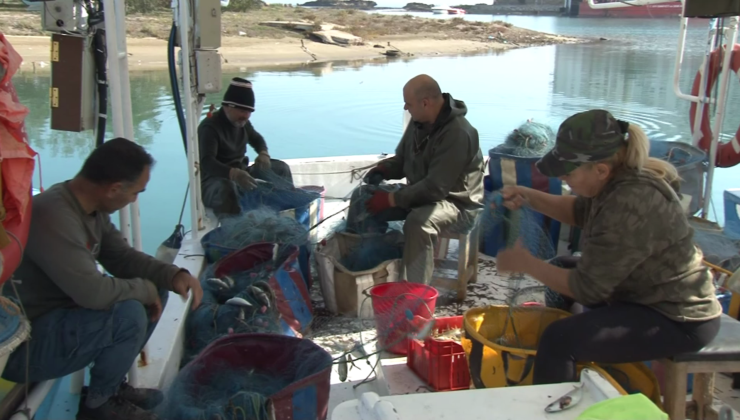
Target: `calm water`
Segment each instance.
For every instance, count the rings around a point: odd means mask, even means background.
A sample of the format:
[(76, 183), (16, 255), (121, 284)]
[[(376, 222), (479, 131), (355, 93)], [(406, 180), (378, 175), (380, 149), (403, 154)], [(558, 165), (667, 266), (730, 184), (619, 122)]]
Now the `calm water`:
[[(518, 26), (559, 34), (609, 38), (605, 41), (584, 45), (549, 46), (476, 56), (442, 57), (362, 63), (339, 63), (301, 66), (292, 71), (263, 70), (239, 74), (254, 81), (257, 100), (253, 123), (266, 138), (273, 158), (291, 158), (393, 152), (402, 132), (402, 86), (408, 79), (422, 72), (436, 77), (445, 91), (468, 104), (470, 121), (480, 131), (484, 153), (502, 141), (509, 132), (530, 117), (556, 127), (567, 115), (590, 108), (605, 107), (621, 118), (641, 124), (653, 138), (689, 141), (688, 103), (677, 99), (672, 92), (673, 67), (678, 31), (678, 20), (577, 19), (542, 17), (467, 16), (477, 20), (506, 20)], [(140, 198), (144, 247), (152, 253), (177, 223), (187, 182), (186, 160), (165, 71), (131, 74), (131, 82), (136, 138), (158, 160), (148, 189)], [(26, 122), (32, 145), (41, 155), (44, 187), (72, 177), (94, 145), (91, 134), (52, 132), (49, 128), (48, 77), (25, 73), (14, 78), (20, 97), (32, 111)], [(691, 28), (681, 85), (686, 93), (701, 62), (706, 29), (703, 24)], [(721, 220), (722, 190), (737, 186), (740, 168), (718, 170), (713, 197)], [(740, 89), (733, 80), (724, 132), (734, 133), (740, 123)], [(207, 103), (220, 103), (220, 95), (210, 95)], [(225, 82), (237, 74), (224, 74)], [(38, 170), (33, 184), (39, 186)], [(185, 224), (190, 223), (186, 207)]]

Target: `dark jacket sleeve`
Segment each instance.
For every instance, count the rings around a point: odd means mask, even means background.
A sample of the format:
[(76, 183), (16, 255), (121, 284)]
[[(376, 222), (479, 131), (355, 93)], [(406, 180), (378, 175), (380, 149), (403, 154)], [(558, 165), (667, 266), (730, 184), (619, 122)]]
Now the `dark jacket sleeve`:
[(409, 131), (413, 129), (412, 123), (410, 124), (396, 148), (395, 155), (382, 161), (378, 166), (384, 166), (385, 168), (386, 179), (391, 180), (396, 180), (404, 178), (403, 167), (404, 167), (405, 149)]
[(457, 124), (450, 124), (440, 135), (438, 141), (431, 145), (434, 149), (426, 177), (410, 186), (400, 189), (394, 196), (397, 206), (407, 209), (436, 202), (446, 199), (450, 192), (464, 172), (477, 150), (472, 150), (476, 139), (470, 138), (472, 134), (467, 132)]
[[(25, 251), (29, 258), (66, 294), (76, 303), (84, 308), (96, 310), (108, 309), (115, 303), (126, 300), (137, 300), (145, 304), (152, 304), (157, 299), (157, 290), (152, 282), (139, 278), (122, 278), (106, 276), (99, 271), (94, 256), (88, 248), (88, 237), (86, 229), (79, 217), (64, 206), (39, 212), (40, 217), (35, 217), (30, 230), (30, 235), (33, 239)], [(133, 266), (138, 261), (129, 261)]]
[(212, 128), (208, 126), (201, 125), (198, 129), (199, 152), (201, 169), (207, 176), (222, 178), (229, 178), (230, 167), (218, 161), (217, 157), (219, 141), (218, 133)]
[(172, 290), (172, 279), (181, 269), (171, 264), (165, 263), (133, 248), (124, 240), (122, 234), (110, 221), (109, 217), (105, 217), (104, 235), (101, 241), (101, 247), (98, 259), (105, 269), (114, 276), (124, 278), (142, 278), (152, 281), (161, 289)]
[(247, 122), (245, 127), (247, 135), (247, 139), (250, 146), (258, 153), (269, 150), (267, 148), (266, 142), (261, 134), (256, 131), (251, 123), (252, 122)]

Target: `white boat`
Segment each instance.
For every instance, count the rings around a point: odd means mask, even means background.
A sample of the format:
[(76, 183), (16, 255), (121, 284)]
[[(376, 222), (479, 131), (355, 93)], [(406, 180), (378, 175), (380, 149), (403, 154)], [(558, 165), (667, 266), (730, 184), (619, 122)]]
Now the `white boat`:
[[(483, 418), (494, 411), (503, 418), (549, 419), (574, 419), (591, 404), (621, 395), (619, 390), (596, 371), (585, 371), (586, 393), (579, 407), (556, 414), (545, 413), (544, 406), (570, 391), (576, 384), (565, 384), (453, 391), (441, 394), (429, 395), (425, 384), (406, 367), (404, 359), (383, 353), (380, 358), (374, 356), (369, 359), (368, 368), (349, 369), (347, 381), (340, 381), (337, 365), (332, 371), (328, 418), (334, 420), (400, 420), (415, 419), (436, 420), (457, 415), (466, 418)], [(172, 294), (160, 321), (146, 348), (146, 363), (135, 363), (130, 370), (129, 380), (134, 386), (167, 389), (177, 375), (184, 350), (185, 321), (189, 312), (189, 303)], [(203, 102), (198, 102), (196, 92), (185, 89), (184, 94), (190, 184), (191, 204), (191, 225), (199, 227), (187, 234), (174, 263), (194, 273), (200, 273), (205, 265), (200, 239), (217, 225), (217, 220), (206, 212), (200, 201), (199, 180), (194, 163), (198, 161), (195, 128), (200, 118)], [(327, 197), (346, 197), (361, 181), (357, 175), (388, 155), (368, 155), (286, 160), (293, 172), (296, 185), (320, 185), (325, 188)], [(133, 138), (125, 45), (120, 38), (125, 14), (123, 1), (105, 0), (106, 14), (114, 130), (114, 135)], [(69, 376), (36, 384), (19, 408), (28, 408), (32, 419), (74, 420), (78, 404), (80, 387), (85, 380), (85, 372), (81, 371)], [(494, 259), (480, 254), (477, 288), (504, 287), (508, 281), (487, 268)], [(140, 247), (138, 211), (134, 205), (131, 211), (121, 211), (122, 232)], [(729, 379), (718, 376), (716, 386), (723, 391), (719, 397), (726, 403), (740, 410), (739, 394), (729, 388)], [(348, 202), (335, 198), (326, 198), (324, 215), (339, 218)], [(179, 22), (187, 21), (189, 2), (178, 1), (177, 17)], [(184, 50), (191, 51), (191, 43), (186, 31), (180, 31), (180, 42)], [(185, 66), (181, 69), (184, 80), (190, 79), (194, 67)], [(330, 232), (330, 222), (319, 228), (319, 238)], [(493, 301), (473, 301), (472, 306), (485, 306)], [(11, 420), (25, 420), (24, 414), (15, 414)], [(332, 342), (332, 336), (324, 336), (322, 342)], [(709, 181), (713, 168), (713, 161), (710, 157)], [(711, 197), (710, 183), (705, 196)], [(736, 37), (736, 30), (730, 33)]]
[(436, 6), (431, 9), (434, 15), (435, 14), (460, 15), (462, 15), (466, 14), (466, 10), (458, 8), (454, 8), (447, 6)]

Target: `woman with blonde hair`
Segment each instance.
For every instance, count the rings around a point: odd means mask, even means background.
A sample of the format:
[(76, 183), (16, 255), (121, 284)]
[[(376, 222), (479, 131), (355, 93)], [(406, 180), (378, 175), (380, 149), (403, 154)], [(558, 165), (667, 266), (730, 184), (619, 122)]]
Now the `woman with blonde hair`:
[(589, 308), (585, 312), (554, 322), (545, 329), (540, 341), (535, 362), (534, 384), (543, 384), (576, 381), (576, 363), (581, 362), (616, 363), (648, 361), (700, 350), (714, 338), (719, 330), (721, 310), (710, 273), (702, 264), (702, 253), (693, 244), (693, 231), (683, 210), (677, 193), (679, 177), (671, 163), (649, 157), (649, 141), (640, 127), (617, 119), (605, 110), (591, 110), (570, 116), (560, 125), (555, 147), (536, 164), (542, 174), (566, 181), (573, 195), (557, 196), (519, 186), (503, 188), (504, 207), (518, 209), (525, 205), (556, 220), (583, 229), (582, 256), (572, 268), (563, 268), (535, 258), (520, 243), (497, 254), (498, 271), (529, 274), (556, 292)]

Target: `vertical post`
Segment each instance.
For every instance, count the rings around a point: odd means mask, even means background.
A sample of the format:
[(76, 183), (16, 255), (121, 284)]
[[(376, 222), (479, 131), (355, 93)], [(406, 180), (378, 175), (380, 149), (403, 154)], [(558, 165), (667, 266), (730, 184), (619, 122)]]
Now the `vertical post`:
[[(114, 135), (134, 141), (133, 119), (131, 101), (126, 42), (125, 9), (125, 1), (103, 0), (106, 35), (106, 40), (110, 92)], [(120, 229), (127, 242), (136, 249), (141, 251), (142, 247), (139, 210), (138, 203), (135, 202), (119, 211)], [(138, 381), (137, 374), (137, 361), (135, 360), (128, 373), (128, 382), (135, 387)]]
[[(119, 63), (122, 70), (119, 75), (120, 76), (121, 92), (120, 103), (123, 116), (123, 123), (124, 137), (132, 141), (136, 141), (134, 134), (134, 128), (130, 86), (130, 81), (128, 67), (128, 58), (126, 40), (125, 1), (115, 1), (116, 30), (119, 35), (118, 40), (119, 46), (117, 50), (120, 55), (120, 59)], [(138, 200), (129, 205), (130, 213), (131, 232), (132, 240), (131, 245), (137, 250), (142, 251), (143, 249), (139, 205)]]
[[(110, 101), (113, 111), (110, 116), (112, 121), (114, 136), (119, 137), (125, 137), (124, 120), (123, 114), (126, 112), (122, 107), (122, 99), (123, 91), (121, 82), (122, 70), (121, 61), (126, 58), (121, 58), (119, 48), (120, 44), (119, 37), (123, 35), (125, 43), (125, 33), (121, 34), (118, 27), (116, 8), (114, 0), (103, 0), (106, 32), (106, 42), (108, 71), (109, 77)], [(125, 240), (132, 245), (132, 236), (129, 206), (119, 209), (119, 220), (120, 230)]]
[(189, 0), (179, 0), (178, 5), (181, 63), (186, 119), (186, 136), (188, 147), (187, 155), (188, 161), (188, 173), (190, 181), (191, 234), (190, 239), (194, 241), (198, 240), (199, 222), (198, 202), (199, 198), (198, 186), (198, 181), (199, 177), (195, 170), (195, 166), (197, 153), (197, 141), (195, 133), (195, 124), (199, 116), (194, 114), (193, 85), (191, 75), (191, 62), (190, 58), (191, 54), (190, 35), (192, 27), (190, 17), (190, 7)]
[(721, 69), (722, 73), (720, 79), (719, 94), (717, 110), (713, 130), (713, 138), (710, 146), (709, 157), (709, 165), (707, 173), (704, 204), (703, 202), (702, 216), (707, 219), (709, 212), (709, 205), (711, 201), (712, 187), (718, 146), (722, 128), (724, 117), (727, 98), (729, 77), (733, 73), (730, 67), (730, 63), (734, 47), (737, 41), (738, 26), (740, 18), (733, 16), (730, 21), (726, 47)]

